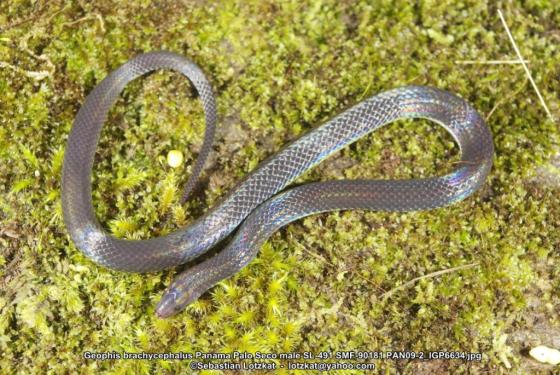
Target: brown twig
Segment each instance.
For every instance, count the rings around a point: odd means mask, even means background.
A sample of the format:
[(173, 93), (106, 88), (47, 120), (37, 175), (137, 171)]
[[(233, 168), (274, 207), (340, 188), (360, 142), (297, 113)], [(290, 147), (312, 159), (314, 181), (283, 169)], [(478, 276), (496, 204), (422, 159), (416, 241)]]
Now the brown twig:
[(396, 291), (401, 290), (410, 286), (423, 279), (436, 277), (441, 275), (450, 273), (455, 272), (461, 270), (472, 268), (479, 265), (479, 262), (469, 264), (455, 267), (434, 272), (412, 279), (397, 287), (392, 289), (381, 296), (382, 299), (385, 300), (395, 293)]
[(550, 119), (555, 123), (555, 120), (539, 90), (527, 66), (524, 61), (525, 61), (521, 54), (502, 13), (498, 8), (498, 14), (500, 18), (504, 28), (517, 55), (525, 71), (527, 76), (531, 83), (541, 103)]

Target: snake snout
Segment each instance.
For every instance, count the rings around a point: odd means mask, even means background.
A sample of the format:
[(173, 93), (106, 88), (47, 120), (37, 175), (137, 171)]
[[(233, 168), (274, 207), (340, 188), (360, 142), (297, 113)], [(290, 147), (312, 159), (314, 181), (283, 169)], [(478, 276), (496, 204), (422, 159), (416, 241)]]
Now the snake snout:
[(167, 318), (172, 316), (178, 313), (182, 308), (177, 302), (176, 297), (176, 292), (171, 291), (167, 291), (158, 303), (156, 307), (156, 312), (155, 310), (156, 315), (160, 318)]
[(201, 294), (192, 288), (188, 288), (181, 287), (182, 283), (190, 284), (188, 282), (184, 282), (182, 277), (180, 277), (174, 281), (170, 287), (165, 292), (161, 299), (157, 304), (155, 313), (160, 318), (167, 318), (175, 315), (184, 309), (188, 305), (196, 300)]

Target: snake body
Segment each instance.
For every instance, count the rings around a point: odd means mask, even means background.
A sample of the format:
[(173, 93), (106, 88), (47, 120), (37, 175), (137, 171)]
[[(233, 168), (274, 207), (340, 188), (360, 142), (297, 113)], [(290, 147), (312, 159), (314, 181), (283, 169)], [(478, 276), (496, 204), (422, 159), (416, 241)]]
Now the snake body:
[[(70, 235), (77, 248), (96, 263), (113, 269), (132, 272), (156, 271), (181, 264), (197, 258), (238, 228), (236, 234), (224, 250), (178, 275), (165, 292), (156, 309), (157, 316), (164, 317), (174, 315), (218, 282), (233, 275), (250, 262), (270, 235), (279, 228), (304, 216), (327, 211), (352, 209), (398, 211), (424, 210), (448, 205), (467, 197), (482, 185), (492, 166), (493, 148), (491, 133), (482, 118), (466, 101), (445, 91), (429, 87), (409, 86), (386, 91), (362, 101), (296, 140), (263, 162), (232, 189), (220, 202), (191, 224), (167, 235), (145, 240), (125, 240), (116, 238), (107, 233), (97, 220), (92, 202), (91, 181), (94, 156), (101, 129), (111, 107), (128, 82), (148, 72), (159, 69), (172, 69), (185, 75), (197, 90), (205, 112), (206, 131), (202, 147), (186, 187), (186, 194), (192, 189), (210, 151), (217, 119), (215, 101), (211, 87), (200, 68), (188, 59), (170, 52), (150, 52), (133, 58), (111, 73), (88, 95), (78, 113), (68, 138), (63, 167), (62, 188), (62, 201), (64, 220)], [(343, 180), (311, 183), (284, 190), (297, 177), (335, 152), (386, 124), (402, 118), (427, 118), (443, 126), (454, 138), (461, 150), (461, 160), (454, 171), (444, 176), (405, 180)]]

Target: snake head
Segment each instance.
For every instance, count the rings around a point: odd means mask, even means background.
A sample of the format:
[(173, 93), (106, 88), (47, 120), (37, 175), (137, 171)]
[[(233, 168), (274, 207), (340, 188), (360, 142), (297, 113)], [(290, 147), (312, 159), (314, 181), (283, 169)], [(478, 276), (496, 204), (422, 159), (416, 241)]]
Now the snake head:
[(188, 305), (196, 300), (202, 293), (197, 291), (193, 288), (193, 284), (186, 275), (181, 274), (177, 279), (173, 281), (160, 300), (157, 305), (155, 313), (160, 318), (167, 318), (176, 315)]
[(167, 291), (158, 303), (156, 307), (156, 312), (155, 310), (156, 315), (160, 318), (167, 318), (173, 316), (178, 313), (181, 309), (176, 302), (176, 293)]

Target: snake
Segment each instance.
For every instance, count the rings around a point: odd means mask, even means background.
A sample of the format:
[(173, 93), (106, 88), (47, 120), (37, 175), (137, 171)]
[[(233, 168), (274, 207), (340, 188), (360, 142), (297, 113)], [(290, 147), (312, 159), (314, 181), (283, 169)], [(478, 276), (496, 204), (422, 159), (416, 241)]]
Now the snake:
[[(193, 85), (204, 111), (205, 131), (198, 155), (186, 184), (183, 197), (191, 193), (211, 151), (218, 119), (216, 101), (211, 85), (200, 68), (191, 60), (173, 52), (157, 51), (138, 54), (108, 74), (86, 97), (77, 113), (68, 136), (62, 167), (61, 196), (64, 222), (74, 246), (96, 264), (112, 269), (129, 272), (155, 272), (194, 261), (220, 243), (227, 242), (222, 250), (179, 273), (168, 286), (154, 310), (158, 318), (168, 318), (178, 313), (219, 282), (234, 275), (253, 260), (262, 246), (273, 233), (289, 223), (309, 215), (338, 210), (366, 210), (402, 212), (426, 210), (447, 206), (464, 199), (482, 186), (492, 167), (494, 149), (491, 132), (479, 113), (465, 100), (447, 91), (432, 87), (411, 85), (389, 89), (361, 101), (288, 144), (254, 168), (214, 205), (189, 224), (164, 235), (141, 240), (118, 238), (109, 233), (97, 219), (92, 198), (92, 172), (94, 158), (102, 127), (107, 120), (109, 110), (129, 82), (149, 72), (164, 69), (182, 73)], [(303, 173), (346, 146), (396, 120), (422, 118), (440, 125), (450, 133), (459, 148), (460, 158), (453, 171), (438, 176), (407, 179), (345, 179), (306, 183), (289, 187)]]

